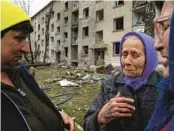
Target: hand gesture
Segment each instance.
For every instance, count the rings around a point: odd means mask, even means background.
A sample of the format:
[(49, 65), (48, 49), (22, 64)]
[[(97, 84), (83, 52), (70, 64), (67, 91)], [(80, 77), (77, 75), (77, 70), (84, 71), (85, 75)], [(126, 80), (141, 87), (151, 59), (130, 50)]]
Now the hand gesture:
[(135, 109), (135, 107), (131, 105), (134, 103), (134, 100), (131, 98), (122, 97), (120, 96), (120, 92), (118, 92), (116, 96), (114, 98), (110, 99), (110, 101), (104, 106), (103, 107), (98, 114), (97, 119), (97, 120), (99, 124), (102, 128), (106, 126), (110, 121), (116, 118), (125, 117), (129, 117), (133, 114), (132, 113)]

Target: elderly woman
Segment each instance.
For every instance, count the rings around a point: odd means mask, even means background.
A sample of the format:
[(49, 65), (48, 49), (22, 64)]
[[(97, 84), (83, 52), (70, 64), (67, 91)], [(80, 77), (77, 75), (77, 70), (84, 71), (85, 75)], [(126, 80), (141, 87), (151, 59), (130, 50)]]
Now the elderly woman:
[(158, 91), (157, 84), (160, 79), (160, 75), (154, 71), (158, 63), (157, 54), (154, 48), (154, 39), (151, 37), (145, 34), (137, 32), (130, 32), (125, 34), (122, 39), (120, 45), (120, 53), (121, 51), (120, 57), (122, 72), (115, 76), (103, 82), (100, 91), (94, 100), (87, 113), (84, 119), (84, 130), (87, 131), (132, 131), (142, 131), (145, 127), (151, 115), (154, 108), (154, 105), (158, 95)]

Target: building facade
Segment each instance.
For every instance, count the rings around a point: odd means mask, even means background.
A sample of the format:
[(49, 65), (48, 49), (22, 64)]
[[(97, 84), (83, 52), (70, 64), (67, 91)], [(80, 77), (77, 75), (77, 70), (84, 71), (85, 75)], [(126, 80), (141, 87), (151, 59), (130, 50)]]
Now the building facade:
[[(111, 64), (115, 66), (120, 66), (119, 53), (119, 48), (120, 40), (125, 33), (132, 30), (143, 31), (144, 27), (143, 13), (141, 12), (145, 11), (145, 6), (139, 6), (139, 8), (133, 9), (136, 4), (131, 1), (52, 1), (42, 9), (36, 14), (32, 18), (32, 24), (34, 28), (34, 31), (31, 35), (32, 49), (38, 62), (42, 62), (44, 57), (45, 49), (46, 51), (46, 61), (53, 63), (67, 62), (69, 64), (76, 65), (76, 66), (85, 64), (90, 65), (107, 64)], [(49, 43), (44, 41), (47, 36), (48, 38), (46, 31), (47, 29), (49, 32)], [(49, 31), (47, 21), (49, 15), (50, 16)], [(47, 48), (45, 48), (45, 44), (48, 44)]]

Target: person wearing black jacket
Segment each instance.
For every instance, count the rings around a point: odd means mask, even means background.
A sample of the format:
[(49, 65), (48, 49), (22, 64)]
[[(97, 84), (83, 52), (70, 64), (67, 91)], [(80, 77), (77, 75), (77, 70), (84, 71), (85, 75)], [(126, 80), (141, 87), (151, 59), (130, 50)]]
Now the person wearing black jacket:
[(66, 128), (71, 131), (74, 131), (74, 121), (66, 114), (59, 109), (56, 108), (49, 99), (39, 87), (35, 80), (24, 65), (17, 62), (22, 59), (24, 53), (29, 53), (29, 46), (26, 41), (27, 36), (33, 31), (30, 21), (30, 17), (25, 13), (25, 11), (16, 5), (8, 1), (1, 1), (1, 130), (4, 131), (62, 131)]

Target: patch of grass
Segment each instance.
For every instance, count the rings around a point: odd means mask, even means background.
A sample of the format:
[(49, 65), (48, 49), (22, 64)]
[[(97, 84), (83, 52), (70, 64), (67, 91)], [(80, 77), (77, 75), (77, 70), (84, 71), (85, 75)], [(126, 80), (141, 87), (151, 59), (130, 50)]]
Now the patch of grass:
[[(51, 88), (48, 90), (44, 90), (46, 94), (50, 97), (56, 95), (56, 94), (67, 93), (72, 93), (70, 94), (74, 97), (66, 102), (66, 103), (59, 105), (59, 109), (60, 108), (66, 112), (69, 116), (74, 117), (76, 118), (76, 122), (80, 125), (81, 125), (82, 127), (83, 123), (84, 116), (88, 109), (95, 96), (99, 90), (99, 84), (98, 82), (91, 84), (82, 84), (82, 87), (61, 87), (58, 82), (49, 84), (44, 84), (44, 80), (50, 79), (61, 78), (61, 76), (65, 75), (66, 70), (67, 71), (70, 71), (70, 69), (62, 69), (50, 68), (46, 67), (48, 68), (38, 69), (36, 71), (36, 79), (42, 88)], [(61, 99), (65, 97), (66, 96), (61, 96), (59, 97), (51, 98), (52, 102), (56, 102), (61, 100)]]

